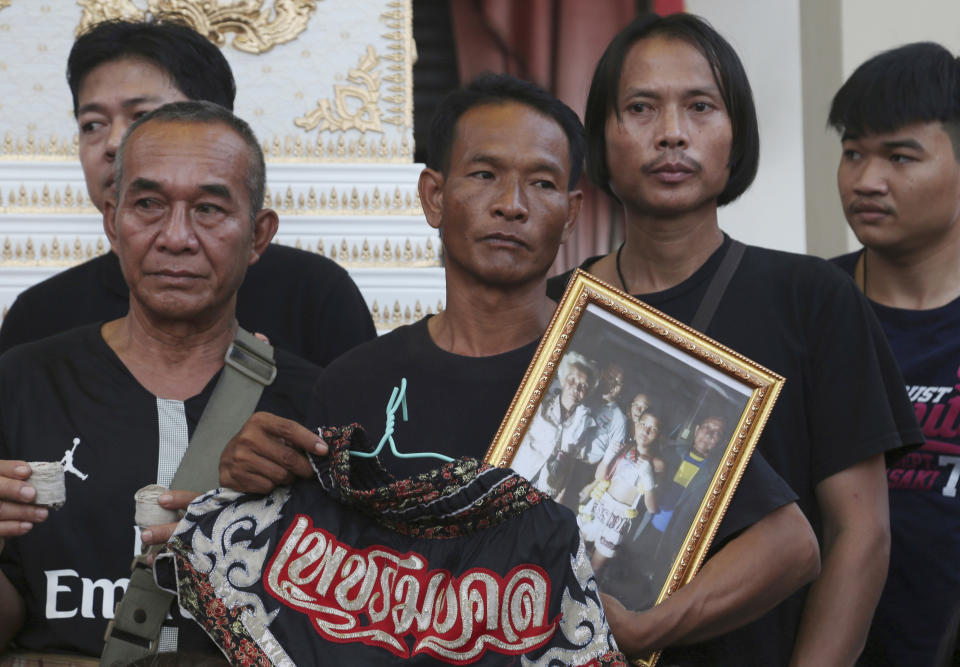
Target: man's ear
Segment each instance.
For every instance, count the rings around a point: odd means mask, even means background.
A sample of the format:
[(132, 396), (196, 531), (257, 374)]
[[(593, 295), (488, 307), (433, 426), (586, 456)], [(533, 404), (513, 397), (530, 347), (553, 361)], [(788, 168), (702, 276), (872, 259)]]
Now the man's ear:
[(442, 221), (442, 203), (443, 197), (444, 175), (440, 172), (426, 167), (419, 176), (418, 189), (421, 205), (428, 223), (434, 228), (439, 229)]
[(571, 235), (575, 225), (579, 218), (583, 200), (583, 193), (579, 190), (575, 190), (567, 192), (568, 200), (568, 215), (564, 225), (563, 232), (561, 238), (561, 243), (565, 243)]
[(279, 222), (278, 215), (273, 209), (263, 209), (255, 215), (253, 226), (253, 236), (251, 242), (251, 248), (248, 266), (257, 262), (272, 240), (277, 232)]
[(111, 248), (115, 253), (117, 249), (116, 244), (117, 237), (116, 220), (117, 206), (113, 199), (108, 198), (103, 201), (102, 208), (102, 218), (104, 231), (109, 241)]

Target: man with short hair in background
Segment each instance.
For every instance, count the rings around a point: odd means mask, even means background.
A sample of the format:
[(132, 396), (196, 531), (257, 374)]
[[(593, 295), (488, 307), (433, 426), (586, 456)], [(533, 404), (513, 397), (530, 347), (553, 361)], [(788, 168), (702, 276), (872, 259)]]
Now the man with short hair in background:
[(947, 645), (960, 601), (960, 498), (957, 491), (960, 478), (960, 253), (960, 65), (952, 53), (935, 43), (913, 43), (881, 53), (859, 66), (834, 96), (828, 122), (841, 133), (842, 151), (837, 176), (842, 206), (850, 227), (864, 247), (856, 252), (836, 258), (834, 262), (853, 276), (869, 300), (891, 344), (926, 439), (925, 445), (887, 468), (892, 538), (890, 568), (861, 662), (865, 665), (932, 665), (950, 649)]
[[(79, 155), (91, 203), (100, 211), (113, 190), (115, 155), (124, 132), (137, 118), (167, 102), (203, 99), (232, 110), (236, 91), (231, 68), (218, 47), (190, 27), (168, 22), (132, 22), (116, 20), (97, 24), (77, 39), (68, 57), (67, 74), (79, 131)], [(373, 322), (363, 298), (347, 272), (330, 259), (314, 253), (273, 243), (250, 270), (237, 298), (237, 316), (241, 326), (264, 335), (273, 343), (322, 367), (348, 349), (375, 336)], [(111, 251), (47, 279), (20, 294), (0, 326), (0, 351), (87, 323), (114, 319), (127, 313), (128, 290), (115, 253)]]

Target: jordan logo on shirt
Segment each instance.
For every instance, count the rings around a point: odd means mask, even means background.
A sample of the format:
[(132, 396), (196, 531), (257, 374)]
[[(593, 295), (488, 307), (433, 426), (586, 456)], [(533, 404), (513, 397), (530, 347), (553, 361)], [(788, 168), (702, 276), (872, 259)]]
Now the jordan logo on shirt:
[(70, 450), (66, 450), (64, 455), (60, 462), (64, 469), (64, 471), (73, 474), (82, 480), (87, 480), (88, 475), (83, 473), (74, 466), (73, 461), (74, 453), (77, 447), (81, 443), (80, 438), (76, 437), (73, 440), (73, 446)]

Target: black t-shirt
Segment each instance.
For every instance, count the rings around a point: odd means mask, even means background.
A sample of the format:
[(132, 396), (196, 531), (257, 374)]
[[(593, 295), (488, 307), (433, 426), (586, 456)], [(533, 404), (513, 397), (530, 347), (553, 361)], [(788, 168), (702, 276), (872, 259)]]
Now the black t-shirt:
[[(100, 655), (108, 619), (127, 584), (131, 561), (140, 540), (134, 524), (134, 492), (155, 481), (167, 485), (220, 375), (216, 374), (200, 394), (185, 401), (158, 399), (141, 386), (103, 339), (97, 323), (21, 346), (0, 357), (0, 458), (33, 461), (60, 461), (68, 451), (72, 452), (72, 466), (87, 479), (66, 473), (67, 503), (24, 536), (8, 539), (0, 557), (0, 567), (22, 595), (26, 605), (26, 621), (15, 642), (24, 649)], [(300, 421), (304, 418), (305, 401), (320, 369), (282, 350), (276, 350), (277, 380), (264, 390), (257, 408)], [(194, 633), (181, 631), (178, 646), (182, 649), (207, 645), (206, 639), (189, 624)]]
[[(394, 438), (400, 452), (436, 451), (452, 457), (484, 457), (535, 353), (538, 341), (499, 355), (484, 357), (461, 356), (444, 351), (433, 342), (427, 327), (429, 316), (414, 324), (402, 327), (350, 351), (323, 371), (314, 389), (309, 408), (307, 425), (312, 428), (357, 422), (367, 430), (372, 445), (377, 445), (384, 431), (387, 405), (393, 388), (405, 377), (409, 421), (404, 423), (398, 410)], [(748, 466), (715, 538), (715, 547), (775, 509), (794, 501), (795, 494), (760, 456), (755, 456)], [(385, 452), (381, 458), (388, 470), (399, 478), (436, 468), (436, 459), (398, 459)]]
[[(887, 471), (892, 541), (888, 575), (860, 665), (930, 665), (936, 663), (938, 651), (955, 627), (960, 605), (960, 515), (960, 423), (960, 297), (941, 307), (923, 310), (901, 309), (870, 302), (887, 336), (898, 363), (926, 439), (924, 446), (890, 466)], [(852, 275), (860, 251), (831, 260)]]
[[(376, 331), (362, 296), (347, 272), (331, 260), (313, 253), (272, 243), (257, 262), (249, 268), (237, 297), (237, 320), (246, 330), (265, 334), (275, 347), (282, 348), (322, 367), (353, 346), (375, 337)], [(17, 297), (0, 327), (0, 353), (20, 343), (37, 340), (87, 323), (116, 319), (126, 314), (129, 308), (129, 294), (116, 254), (109, 252), (56, 275), (26, 290)]]
[[(890, 349), (871, 309), (850, 278), (822, 259), (748, 246), (705, 334), (786, 378), (785, 384), (758, 444), (758, 449), (799, 496), (799, 504), (820, 537), (823, 531), (814, 489), (819, 482), (877, 453), (894, 451), (923, 441)], [(666, 655), (665, 661), (702, 664), (785, 665), (789, 661), (805, 596), (804, 589), (758, 621), (718, 639)], [(690, 322), (731, 240), (726, 236), (724, 243), (689, 279), (667, 290), (637, 298), (684, 323)], [(548, 295), (558, 300), (570, 276), (570, 272), (548, 281)], [(594, 256), (580, 266), (586, 270), (599, 258)]]
[[(307, 425), (311, 428), (360, 423), (375, 446), (385, 430), (387, 404), (393, 388), (399, 386), (403, 377), (407, 379), (406, 396), (409, 422), (402, 421), (402, 413), (398, 410), (394, 438), (400, 452), (420, 452), (442, 442), (445, 455), (455, 458), (469, 456), (482, 459), (494, 437), (537, 347), (538, 341), (500, 355), (477, 357), (456, 355), (439, 348), (431, 339), (427, 326), (429, 316), (411, 325), (400, 327), (351, 351), (324, 369), (316, 385), (308, 408)], [(436, 468), (437, 458), (397, 459), (388, 453), (381, 457), (390, 472), (399, 478)]]

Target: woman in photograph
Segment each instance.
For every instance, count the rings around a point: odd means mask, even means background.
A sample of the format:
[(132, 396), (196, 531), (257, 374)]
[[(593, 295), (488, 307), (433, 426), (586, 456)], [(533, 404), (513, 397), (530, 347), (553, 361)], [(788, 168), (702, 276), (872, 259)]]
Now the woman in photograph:
[(649, 411), (649, 398), (641, 392), (631, 401), (628, 437), (621, 447), (609, 448), (597, 469), (595, 480), (581, 491), (581, 500), (585, 501), (578, 513), (578, 520), (585, 542), (593, 544), (592, 566), (596, 572), (613, 556), (630, 529), (631, 523), (645, 511), (652, 514), (657, 511), (656, 486), (665, 466), (659, 452), (658, 438), (660, 426), (660, 419)]

